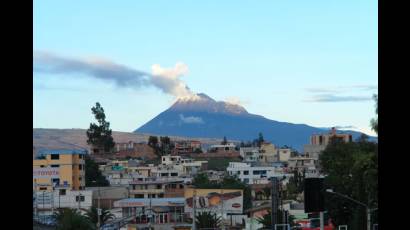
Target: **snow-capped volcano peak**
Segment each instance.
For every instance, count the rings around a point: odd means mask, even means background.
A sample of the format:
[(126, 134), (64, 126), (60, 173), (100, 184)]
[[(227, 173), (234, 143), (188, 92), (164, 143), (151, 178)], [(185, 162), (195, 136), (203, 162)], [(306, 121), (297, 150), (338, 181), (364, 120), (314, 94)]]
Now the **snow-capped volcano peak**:
[(217, 101), (207, 95), (203, 93), (199, 93), (192, 96), (180, 98), (171, 106), (170, 110), (186, 111), (199, 112), (221, 113), (236, 114), (248, 114), (245, 108), (239, 105), (222, 101)]

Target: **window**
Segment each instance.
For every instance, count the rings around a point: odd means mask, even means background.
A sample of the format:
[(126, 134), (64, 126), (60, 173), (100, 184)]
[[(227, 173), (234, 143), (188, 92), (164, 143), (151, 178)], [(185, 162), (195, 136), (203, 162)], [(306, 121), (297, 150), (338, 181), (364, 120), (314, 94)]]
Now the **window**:
[(40, 187), (39, 190), (43, 190), (41, 191), (47, 190), (47, 187)]
[(249, 179), (247, 178), (246, 178), (242, 181), (245, 183), (249, 183)]
[(322, 145), (323, 143), (323, 136), (319, 136), (319, 145)]
[(162, 193), (160, 194), (158, 194), (158, 198), (163, 198), (164, 196), (164, 194)]
[(144, 195), (142, 194), (136, 194), (135, 193), (134, 198), (144, 198)]
[(246, 171), (243, 171), (244, 176), (245, 175), (249, 175), (249, 171), (248, 170), (244, 170)]
[(59, 185), (60, 183), (60, 179), (58, 178), (53, 178), (52, 180), (52, 184), (55, 185)]
[(161, 189), (163, 187), (161, 185), (157, 185), (156, 187), (157, 189)]
[(171, 173), (171, 176), (178, 176), (178, 173)]
[(166, 177), (170, 174), (167, 173), (161, 173), (161, 177)]
[(83, 165), (81, 164), (78, 165), (79, 170), (82, 170), (83, 169)]
[(55, 168), (59, 168), (61, 166), (59, 165), (51, 165), (51, 167)]
[(40, 165), (41, 169), (42, 168), (46, 167), (44, 165)]
[(59, 191), (59, 195), (66, 195), (66, 189), (62, 189), (60, 190)]
[(229, 147), (225, 147), (225, 151), (229, 151)]
[(79, 159), (83, 159), (83, 155), (81, 154), (79, 154)]
[(76, 202), (80, 202), (78, 201), (83, 202), (85, 201), (85, 197), (82, 195), (78, 196), (76, 196)]
[(82, 181), (82, 177), (79, 177), (79, 181)]
[(51, 154), (51, 160), (59, 160), (60, 159), (59, 156), (61, 155), (57, 154)]
[(179, 185), (180, 189), (183, 189), (185, 187), (183, 186), (185, 185), (181, 184)]
[(136, 188), (136, 186), (134, 185), (132, 185), (132, 189), (135, 190)]

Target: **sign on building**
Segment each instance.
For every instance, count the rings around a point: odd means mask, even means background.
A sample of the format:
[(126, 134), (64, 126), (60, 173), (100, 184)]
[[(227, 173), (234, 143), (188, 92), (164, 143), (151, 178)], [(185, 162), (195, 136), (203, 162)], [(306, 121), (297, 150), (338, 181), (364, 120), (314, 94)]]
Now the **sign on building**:
[[(186, 201), (185, 212), (192, 212), (193, 202), (195, 202), (195, 206), (197, 212), (209, 211), (214, 212), (221, 212), (222, 209), (224, 213), (243, 213), (243, 191), (234, 189), (197, 189), (189, 188), (185, 190), (185, 197)], [(195, 201), (193, 198), (195, 192)]]
[(38, 178), (59, 178), (60, 174), (59, 172), (59, 168), (33, 168), (33, 178), (37, 179)]

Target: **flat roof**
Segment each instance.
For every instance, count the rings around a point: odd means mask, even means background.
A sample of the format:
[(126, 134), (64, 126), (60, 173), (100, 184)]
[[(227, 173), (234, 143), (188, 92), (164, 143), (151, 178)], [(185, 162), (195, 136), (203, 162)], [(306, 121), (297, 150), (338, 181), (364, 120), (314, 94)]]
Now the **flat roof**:
[(80, 154), (87, 154), (87, 152), (86, 150), (76, 149), (43, 149), (38, 151), (37, 155), (41, 155), (58, 154), (65, 154), (69, 155)]
[(181, 197), (182, 198), (134, 198), (130, 198), (119, 200), (114, 202), (114, 207), (146, 207), (150, 205), (151, 203), (151, 206), (184, 206), (185, 204), (185, 198)]

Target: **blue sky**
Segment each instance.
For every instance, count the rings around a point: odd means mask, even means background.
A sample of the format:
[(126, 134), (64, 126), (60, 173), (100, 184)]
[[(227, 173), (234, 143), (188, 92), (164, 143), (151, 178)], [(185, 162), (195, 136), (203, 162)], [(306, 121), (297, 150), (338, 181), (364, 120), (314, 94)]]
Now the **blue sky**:
[[(374, 134), (369, 127), (370, 120), (374, 115), (374, 103), (370, 98), (377, 90), (378, 81), (377, 1), (325, 1), (143, 1), (36, 1), (34, 3), (34, 33), (33, 38), (34, 52), (42, 51), (69, 58), (87, 60), (101, 58), (138, 71), (150, 73), (152, 65), (157, 64), (164, 68), (173, 68), (178, 61), (185, 63), (190, 71), (180, 78), (193, 92), (203, 92), (217, 100), (232, 98), (239, 100), (248, 111), (275, 120), (306, 124), (319, 127), (342, 126), (352, 126), (369, 134)], [(113, 129), (119, 131), (132, 131), (169, 107), (176, 98), (151, 85), (136, 87), (121, 87), (112, 82), (95, 78), (79, 73), (46, 73), (33, 71), (34, 107), (33, 122), (35, 128), (87, 128), (93, 119), (90, 110), (97, 100), (102, 104)]]

